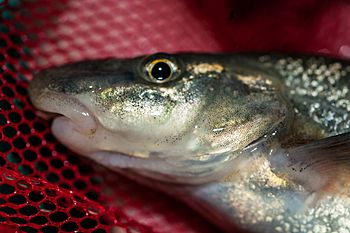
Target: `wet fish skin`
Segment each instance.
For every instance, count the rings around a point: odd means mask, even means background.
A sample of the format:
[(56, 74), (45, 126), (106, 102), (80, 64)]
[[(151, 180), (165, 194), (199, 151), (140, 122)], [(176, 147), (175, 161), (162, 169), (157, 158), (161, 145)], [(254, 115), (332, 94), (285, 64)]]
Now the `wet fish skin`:
[[(69, 148), (142, 183), (149, 184), (178, 197), (228, 232), (238, 226), (253, 232), (350, 232), (350, 199), (347, 191), (349, 142), (350, 112), (349, 76), (350, 66), (346, 61), (319, 56), (268, 54), (178, 54), (172, 55), (160, 53), (131, 59), (110, 59), (79, 62), (39, 72), (29, 87), (29, 93), (34, 105), (43, 111), (60, 113), (66, 116), (57, 118), (53, 124), (53, 133)], [(169, 62), (173, 75), (163, 83), (152, 79), (147, 69), (159, 60)]]

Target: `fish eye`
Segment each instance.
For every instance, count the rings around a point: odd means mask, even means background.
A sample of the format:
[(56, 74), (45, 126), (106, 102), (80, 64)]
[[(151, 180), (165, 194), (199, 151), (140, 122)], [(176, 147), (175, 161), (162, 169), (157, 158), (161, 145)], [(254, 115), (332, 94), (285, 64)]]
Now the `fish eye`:
[(172, 61), (174, 59), (168, 59), (165, 55), (162, 57), (159, 55), (156, 57), (153, 56), (148, 58), (146, 64), (144, 64), (144, 70), (146, 74), (146, 79), (149, 81), (156, 83), (164, 83), (168, 81), (172, 80), (178, 76), (178, 70), (179, 70), (177, 65), (176, 62)]
[(162, 59), (164, 60), (157, 60), (153, 61), (150, 65), (149, 72), (148, 70), (150, 77), (151, 77), (159, 81), (163, 81), (171, 77), (172, 73), (172, 68), (170, 62), (171, 61), (166, 60)]

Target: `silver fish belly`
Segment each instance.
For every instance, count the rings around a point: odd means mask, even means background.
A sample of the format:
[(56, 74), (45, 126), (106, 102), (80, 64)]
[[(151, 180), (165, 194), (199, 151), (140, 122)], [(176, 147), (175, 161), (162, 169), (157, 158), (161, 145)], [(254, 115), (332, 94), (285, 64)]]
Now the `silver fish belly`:
[(52, 129), (55, 136), (69, 148), (137, 181), (155, 187), (179, 198), (227, 232), (239, 228), (254, 232), (350, 232), (350, 92), (350, 66), (346, 61), (320, 56), (292, 56), (261, 54), (158, 54), (127, 59), (108, 59), (78, 62), (38, 72), (28, 90), (34, 106), (43, 111), (63, 114), (53, 121)]

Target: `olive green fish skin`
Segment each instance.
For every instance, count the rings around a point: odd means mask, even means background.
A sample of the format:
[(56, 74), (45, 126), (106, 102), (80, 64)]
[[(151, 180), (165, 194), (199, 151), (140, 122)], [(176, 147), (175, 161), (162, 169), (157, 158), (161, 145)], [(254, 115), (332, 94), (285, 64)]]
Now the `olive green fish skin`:
[[(273, 166), (285, 160), (274, 162), (272, 154), (280, 149), (303, 145), (325, 138), (350, 132), (350, 66), (347, 61), (319, 56), (238, 53), (234, 54), (159, 54), (128, 59), (110, 59), (78, 62), (50, 69), (38, 73), (28, 89), (33, 103), (38, 109), (62, 114), (68, 117), (54, 120), (53, 131), (57, 138), (73, 150), (140, 182), (162, 190), (178, 197), (226, 231), (231, 232), (238, 227), (253, 232), (350, 232), (350, 195), (337, 194), (337, 189), (317, 189), (328, 176), (317, 170), (307, 169), (301, 173), (297, 180), (314, 180), (315, 186), (309, 182), (296, 182), (288, 172)], [(171, 77), (165, 81), (153, 80), (147, 69), (160, 59), (173, 64)]]

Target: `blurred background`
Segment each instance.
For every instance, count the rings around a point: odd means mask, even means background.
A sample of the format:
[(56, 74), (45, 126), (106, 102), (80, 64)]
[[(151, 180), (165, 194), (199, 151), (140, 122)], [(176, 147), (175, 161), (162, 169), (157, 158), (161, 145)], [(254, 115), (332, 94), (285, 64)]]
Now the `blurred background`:
[(92, 232), (96, 233), (111, 232), (121, 233), (156, 232), (221, 232), (207, 221), (173, 198), (141, 186), (73, 154), (54, 139), (50, 131), (50, 123), (38, 117), (27, 96), (26, 89), (34, 71), (48, 67), (78, 60), (107, 57), (127, 57), (156, 52), (194, 51), (199, 52), (225, 52), (248, 51), (318, 53), (350, 59), (350, 2), (343, 0), (264, 0), (188, 0), (169, 1), (153, 0), (63, 0), (59, 1), (39, 0), (0, 0), (0, 186), (0, 221), (3, 232)]

